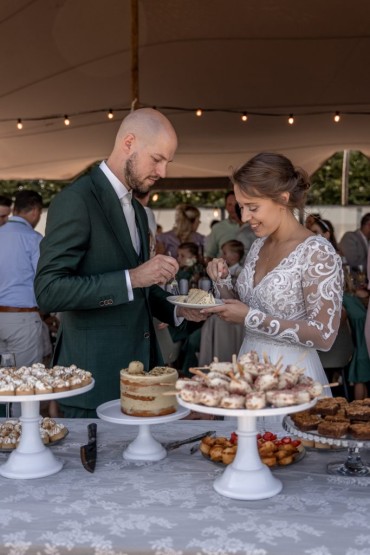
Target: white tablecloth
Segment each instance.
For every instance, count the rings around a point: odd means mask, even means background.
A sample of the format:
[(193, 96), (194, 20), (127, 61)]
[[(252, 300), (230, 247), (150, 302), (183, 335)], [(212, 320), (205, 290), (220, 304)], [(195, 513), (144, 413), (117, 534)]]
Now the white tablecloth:
[[(123, 445), (136, 436), (136, 428), (98, 421), (98, 463), (94, 474), (88, 473), (82, 466), (79, 455), (80, 445), (87, 443), (86, 420), (64, 420), (70, 432), (65, 441), (51, 448), (65, 463), (61, 472), (49, 477), (32, 480), (13, 480), (0, 477), (0, 555), (122, 555), (126, 554), (181, 555), (369, 555), (370, 548), (370, 478), (347, 478), (327, 475), (326, 462), (345, 459), (345, 453), (308, 452), (300, 463), (274, 471), (283, 482), (283, 491), (273, 498), (257, 501), (239, 501), (220, 496), (213, 488), (213, 481), (222, 468), (203, 458), (199, 451), (191, 456), (189, 444), (170, 452), (167, 458), (158, 462), (133, 463), (122, 459)], [(220, 435), (229, 434), (235, 427), (235, 420), (222, 421), (178, 421), (152, 427), (154, 437), (162, 441), (184, 438), (208, 430), (216, 430)], [(0, 454), (0, 463), (6, 459), (7, 454)]]

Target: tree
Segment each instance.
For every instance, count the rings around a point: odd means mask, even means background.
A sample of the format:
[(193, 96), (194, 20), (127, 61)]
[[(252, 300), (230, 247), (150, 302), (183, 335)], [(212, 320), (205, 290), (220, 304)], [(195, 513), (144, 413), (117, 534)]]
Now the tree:
[[(311, 177), (312, 186), (308, 195), (308, 205), (339, 205), (341, 201), (341, 189), (343, 152), (338, 152), (324, 163)], [(206, 191), (191, 191), (185, 189), (173, 191), (157, 191), (158, 198), (156, 202), (151, 201), (150, 206), (154, 208), (174, 208), (177, 204), (184, 203), (193, 204), (197, 206), (219, 208), (224, 206), (224, 190)], [(350, 156), (349, 181), (349, 205), (365, 205), (369, 203), (370, 193), (370, 160), (360, 152), (351, 151)], [(24, 189), (33, 189), (40, 193), (43, 198), (44, 205), (48, 206), (54, 196), (71, 182), (64, 181), (29, 180), (31, 181), (0, 181), (0, 192), (13, 198), (17, 191)]]
[[(343, 152), (338, 152), (324, 163), (322, 167), (313, 174), (311, 178), (312, 186), (309, 191), (307, 204), (322, 205), (339, 205), (341, 202), (342, 165), (343, 165)], [(370, 196), (370, 164), (369, 159), (360, 152), (356, 151), (351, 151), (349, 161), (349, 190), (348, 201), (349, 205), (361, 205), (368, 204)]]

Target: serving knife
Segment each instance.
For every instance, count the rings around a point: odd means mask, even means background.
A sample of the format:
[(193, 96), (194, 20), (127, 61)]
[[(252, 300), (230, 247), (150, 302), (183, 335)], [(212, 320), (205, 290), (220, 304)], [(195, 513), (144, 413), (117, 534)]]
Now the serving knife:
[(181, 440), (170, 442), (163, 444), (164, 448), (168, 451), (174, 450), (175, 449), (183, 445), (195, 442), (207, 436), (211, 436), (216, 434), (216, 431), (207, 431), (207, 432)]
[(91, 423), (87, 425), (88, 435), (88, 443), (80, 447), (80, 455), (82, 463), (85, 469), (91, 473), (93, 473), (95, 469), (97, 457), (97, 423)]

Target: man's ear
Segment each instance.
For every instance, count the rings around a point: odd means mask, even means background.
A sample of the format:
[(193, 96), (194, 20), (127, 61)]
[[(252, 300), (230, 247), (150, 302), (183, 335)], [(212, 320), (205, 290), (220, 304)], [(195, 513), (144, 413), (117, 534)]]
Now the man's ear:
[(135, 141), (135, 135), (131, 133), (129, 133), (124, 137), (123, 142), (123, 146), (126, 153), (129, 154), (132, 152), (132, 148)]

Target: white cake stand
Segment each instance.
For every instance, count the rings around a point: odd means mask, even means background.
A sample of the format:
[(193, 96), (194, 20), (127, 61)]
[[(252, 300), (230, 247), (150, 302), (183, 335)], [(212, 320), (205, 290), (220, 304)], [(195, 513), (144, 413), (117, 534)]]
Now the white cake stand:
[(236, 416), (238, 421), (237, 433), (238, 437), (238, 444), (235, 459), (214, 482), (214, 489), (222, 495), (233, 499), (254, 500), (272, 497), (282, 490), (282, 483), (271, 472), (268, 466), (262, 463), (258, 450), (256, 419), (261, 416), (275, 416), (302, 411), (315, 405), (316, 399), (308, 403), (280, 408), (267, 408), (259, 410), (226, 409), (214, 407), (209, 407), (185, 402), (178, 396), (179, 404), (191, 410), (204, 413), (225, 416)]
[(39, 429), (40, 417), (40, 401), (70, 397), (82, 394), (90, 390), (94, 387), (94, 380), (87, 386), (59, 393), (55, 393), (32, 395), (2, 396), (2, 401), (7, 402), (21, 402), (21, 413), (20, 420), (22, 424), (22, 433), (18, 447), (10, 454), (6, 462), (0, 466), (0, 474), (6, 478), (19, 479), (28, 479), (44, 477), (54, 474), (60, 471), (63, 465), (63, 461), (55, 457), (51, 450), (42, 442)]
[(121, 412), (120, 399), (101, 404), (97, 409), (98, 416), (103, 420), (113, 423), (138, 426), (139, 430), (137, 436), (123, 452), (123, 458), (130, 461), (158, 461), (166, 457), (167, 453), (163, 446), (151, 435), (150, 425), (161, 424), (183, 418), (191, 412), (182, 406), (178, 407), (177, 411), (168, 415), (153, 417), (136, 417), (127, 415)]

